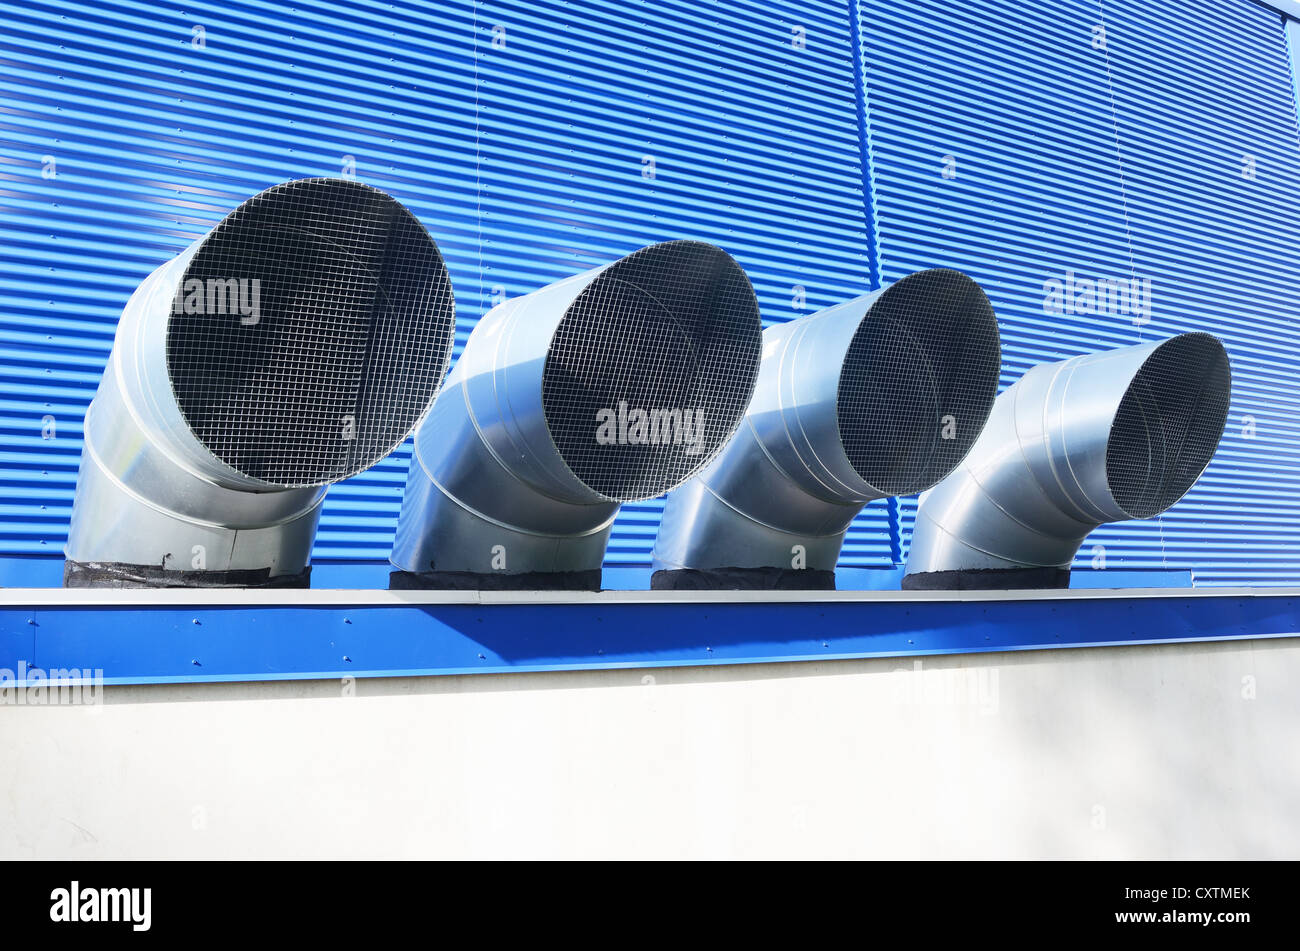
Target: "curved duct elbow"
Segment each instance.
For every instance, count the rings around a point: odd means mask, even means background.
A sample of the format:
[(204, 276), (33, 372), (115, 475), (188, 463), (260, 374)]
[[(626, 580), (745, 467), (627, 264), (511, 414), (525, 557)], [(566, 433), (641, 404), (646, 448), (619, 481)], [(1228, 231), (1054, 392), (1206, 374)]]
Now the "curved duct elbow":
[(1000, 345), (995, 314), (985, 294), (970, 277), (949, 268), (913, 273), (882, 290), (766, 330), (757, 392), (739, 432), (707, 469), (669, 496), (654, 548), (654, 588), (833, 588), (834, 570), (848, 526), (866, 503), (877, 498), (915, 493), (942, 479), (966, 454), (984, 425), (995, 396), (1000, 363)]
[(327, 485), (371, 467), (400, 444), (431, 405), (448, 363), (455, 326), (451, 284), (436, 244), (410, 212), (388, 195), (352, 180), (308, 179), (275, 186), (242, 203), (201, 239), (148, 276), (125, 305), (104, 377), (86, 415), (83, 451), (66, 553), (65, 584), (72, 586), (306, 586), (309, 555)]
[(735, 431), (754, 390), (762, 329), (754, 292), (739, 265), (719, 248), (691, 240), (651, 245), (615, 262), (497, 305), (477, 324), (433, 409), (418, 431), (393, 553), (392, 587), (597, 588), (611, 523), (623, 502), (654, 497), (676, 486), (704, 465)]
[(1102, 523), (1152, 517), (1171, 507), (1192, 487), (1214, 455), (1226, 421), (1231, 387), (1230, 362), (1220, 341), (1205, 333), (1189, 333), (1157, 342), (1086, 355), (1034, 367), (998, 398), (989, 424), (960, 468), (921, 499), (907, 562), (904, 588), (935, 589), (1068, 587), (1069, 566), (1086, 536)]

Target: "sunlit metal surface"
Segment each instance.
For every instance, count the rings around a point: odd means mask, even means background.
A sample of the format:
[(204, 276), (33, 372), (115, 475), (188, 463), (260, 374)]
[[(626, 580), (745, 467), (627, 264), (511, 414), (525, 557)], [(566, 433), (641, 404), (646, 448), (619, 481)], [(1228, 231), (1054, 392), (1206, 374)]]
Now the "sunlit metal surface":
[(1068, 581), (1068, 569), (1085, 536), (1102, 523), (1155, 516), (1177, 502), (1192, 486), (1213, 457), (1224, 427), (1231, 391), (1231, 370), (1223, 345), (1210, 334), (1191, 333), (1148, 344), (1080, 356), (1066, 361), (1034, 367), (998, 398), (988, 425), (960, 468), (921, 498), (904, 585), (998, 587), (1009, 577), (998, 573), (1031, 570), (1015, 583), (1051, 585)]
[(391, 561), (404, 572), (469, 572), (489, 576), (594, 572), (597, 580), (612, 520), (623, 502), (652, 497), (680, 483), (709, 461), (735, 430), (751, 397), (758, 368), (761, 332), (757, 303), (744, 272), (724, 251), (702, 242), (678, 241), (649, 246), (616, 262), (497, 305), (477, 326), (426, 422), (420, 427)]
[(96, 571), (117, 575), (104, 583), (220, 583), (222, 572), (261, 572), (267, 580), (304, 573), (326, 485), (359, 471), (391, 452), (430, 406), (449, 359), (454, 320), (451, 285), (435, 243), (409, 212), (386, 194), (354, 181), (315, 179), (278, 185), (241, 204), (205, 237), (146, 277), (123, 311), (110, 361), (86, 418), (83, 454), (66, 553), (73, 583), (85, 583)]
[[(872, 499), (920, 491), (943, 477), (963, 458), (983, 426), (995, 396), (1000, 360), (999, 338), (994, 311), (980, 287), (962, 272), (934, 268), (908, 276), (885, 289), (768, 330), (764, 333), (764, 356), (756, 395), (741, 430), (710, 467), (669, 496), (655, 548), (655, 567), (663, 570), (790, 569), (794, 585), (835, 567), (846, 530), (863, 505)], [(743, 577), (720, 580), (718, 584), (745, 583)]]

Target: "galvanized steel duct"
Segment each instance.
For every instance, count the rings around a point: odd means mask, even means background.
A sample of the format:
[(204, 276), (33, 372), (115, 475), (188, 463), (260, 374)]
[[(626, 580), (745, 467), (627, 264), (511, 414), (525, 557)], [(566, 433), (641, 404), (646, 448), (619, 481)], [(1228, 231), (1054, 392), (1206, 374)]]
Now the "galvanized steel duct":
[(1069, 567), (1085, 537), (1101, 523), (1157, 516), (1182, 498), (1209, 464), (1222, 434), (1230, 401), (1231, 369), (1221, 341), (1206, 333), (1188, 333), (1161, 341), (1075, 357), (1065, 361), (1035, 366), (999, 397), (985, 431), (961, 466), (921, 499), (906, 566), (904, 588), (969, 588), (1068, 587)]
[(238, 206), (206, 235), (145, 279), (124, 308), (106, 370), (85, 419), (85, 439), (66, 553), (65, 584), (73, 586), (198, 585), (306, 585), (309, 554), (327, 485), (366, 469), (399, 445), (430, 406), (447, 367), (455, 327), (451, 284), (436, 244), (412, 214), (388, 195), (353, 180), (309, 179), (274, 186)]
[(722, 249), (696, 241), (674, 241), (646, 247), (618, 261), (499, 304), (479, 321), (428, 418), (418, 431), (392, 558), (394, 587), (491, 587), (596, 588), (612, 521), (623, 502), (657, 496), (679, 484), (708, 462), (735, 430), (752, 395), (759, 362), (761, 327), (755, 295), (742, 269)]
[(834, 570), (848, 526), (864, 505), (874, 499), (917, 492), (944, 477), (965, 455), (983, 426), (995, 396), (1000, 363), (1000, 345), (995, 314), (985, 294), (970, 277), (949, 268), (915, 272), (882, 290), (766, 330), (757, 392), (738, 433), (709, 467), (669, 496), (654, 548), (655, 588), (833, 588)]

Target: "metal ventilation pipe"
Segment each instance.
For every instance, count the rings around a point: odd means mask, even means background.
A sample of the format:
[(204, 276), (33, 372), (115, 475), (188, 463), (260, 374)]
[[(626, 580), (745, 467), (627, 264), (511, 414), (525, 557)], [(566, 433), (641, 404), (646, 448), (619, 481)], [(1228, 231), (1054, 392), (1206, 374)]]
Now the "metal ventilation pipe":
[(355, 180), (310, 179), (273, 186), (238, 206), (201, 239), (147, 276), (124, 308), (105, 374), (86, 415), (84, 445), (66, 553), (65, 586), (308, 586), (309, 555), (327, 486), (372, 466), (402, 442), (430, 406), (448, 364), (454, 330), (454, 305), (450, 281), (436, 244), (412, 214), (392, 198)]
[(652, 588), (834, 588), (834, 570), (849, 524), (869, 500), (914, 493), (940, 480), (963, 458), (984, 425), (995, 396), (1000, 363), (1000, 344), (995, 314), (985, 294), (972, 279), (953, 269), (933, 269), (912, 274), (879, 291), (766, 330), (757, 392), (739, 432), (707, 469), (669, 496), (655, 546)]
[(679, 484), (706, 463), (734, 432), (752, 395), (759, 361), (761, 326), (755, 293), (740, 266), (720, 248), (694, 241), (676, 241), (648, 246), (622, 259), (496, 306), (478, 322), (429, 417), (418, 431), (392, 558), (391, 587), (597, 589), (611, 524), (622, 502), (655, 497)]
[(908, 589), (1068, 588), (1070, 566), (1084, 538), (1101, 523), (1153, 517), (1171, 507), (1192, 487), (1212, 458), (1224, 428), (1230, 400), (1231, 371), (1222, 342), (1205, 333), (1188, 333), (1161, 341), (1092, 354), (1034, 367), (998, 398), (986, 429), (961, 467), (921, 499), (903, 583)]

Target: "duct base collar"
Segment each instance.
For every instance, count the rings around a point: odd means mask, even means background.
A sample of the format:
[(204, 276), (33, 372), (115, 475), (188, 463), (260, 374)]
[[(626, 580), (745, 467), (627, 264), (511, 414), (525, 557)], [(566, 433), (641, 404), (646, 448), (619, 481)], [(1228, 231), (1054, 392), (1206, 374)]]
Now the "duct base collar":
[(597, 569), (553, 572), (533, 571), (516, 573), (457, 571), (434, 571), (424, 572), (392, 571), (389, 577), (389, 590), (454, 590), (601, 591), (601, 571)]
[(105, 562), (85, 563), (67, 560), (64, 567), (63, 587), (68, 588), (283, 588), (305, 589), (310, 587), (310, 565), (296, 574), (270, 575), (270, 568), (192, 571), (168, 570), (156, 565), (139, 565)]
[(1026, 567), (1016, 568), (945, 570), (906, 574), (901, 583), (902, 590), (1010, 590), (1069, 589), (1070, 569), (1058, 567)]
[(815, 569), (795, 569), (771, 567), (728, 567), (712, 569), (670, 569), (654, 571), (651, 578), (651, 590), (836, 590), (834, 571)]

